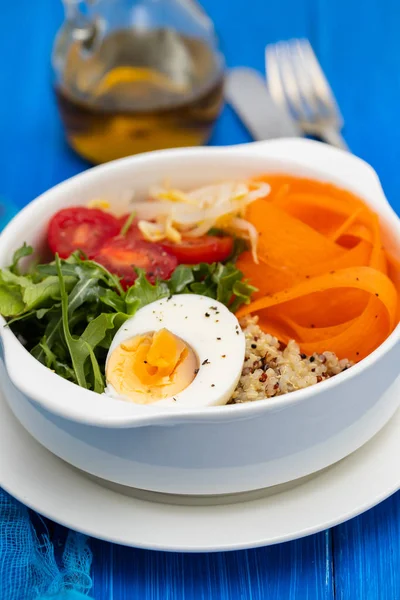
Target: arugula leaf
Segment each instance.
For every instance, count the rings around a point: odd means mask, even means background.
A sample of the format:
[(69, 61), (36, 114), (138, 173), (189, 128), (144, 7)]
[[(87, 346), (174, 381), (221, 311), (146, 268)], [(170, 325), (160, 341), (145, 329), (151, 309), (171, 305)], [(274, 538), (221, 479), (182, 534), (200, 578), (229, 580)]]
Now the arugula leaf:
[(235, 239), (234, 237), (233, 247), (231, 255), (229, 256), (226, 262), (229, 263), (236, 263), (236, 262), (241, 254), (246, 251), (250, 249), (248, 248), (250, 247), (248, 242), (242, 238), (236, 237)]
[(61, 295), (62, 317), (62, 324), (65, 340), (68, 347), (74, 371), (78, 385), (79, 385), (87, 390), (87, 383), (84, 368), (85, 362), (90, 353), (90, 347), (88, 343), (79, 338), (74, 338), (71, 334), (69, 326), (68, 313), (69, 313), (68, 298), (64, 282), (64, 278), (61, 271), (61, 264), (58, 255), (56, 255), (56, 264), (59, 280)]
[(131, 315), (135, 314), (138, 308), (146, 305), (157, 300), (170, 295), (170, 288), (167, 282), (161, 281), (157, 281), (153, 286), (147, 279), (145, 275), (145, 271), (141, 269), (137, 269), (138, 276), (132, 287), (129, 288), (126, 294), (125, 298), (128, 314)]
[(212, 227), (207, 233), (207, 235), (221, 237), (227, 237), (225, 236), (233, 237), (233, 247), (232, 251), (230, 255), (223, 263), (235, 263), (240, 255), (244, 252), (249, 249), (249, 243), (245, 239), (236, 236), (222, 229), (216, 227)]
[(18, 264), (22, 258), (29, 256), (33, 254), (33, 247), (29, 246), (24, 242), (23, 246), (16, 250), (14, 253), (11, 266), (10, 265), (9, 269), (13, 274), (19, 275), (20, 273)]
[(201, 295), (216, 299), (217, 294), (216, 293), (216, 286), (212, 281), (210, 277), (201, 282), (197, 282), (193, 283), (190, 287), (190, 292)]
[(179, 265), (175, 270), (172, 275), (168, 283), (169, 289), (172, 294), (178, 294), (187, 291), (186, 287), (195, 281), (195, 280), (192, 268), (184, 265)]
[(75, 374), (73, 370), (65, 363), (59, 360), (56, 353), (51, 350), (48, 345), (45, 336), (41, 343), (42, 348), (45, 353), (46, 358), (45, 365), (49, 368), (53, 370), (58, 374), (63, 377), (67, 379), (75, 382)]
[(120, 236), (125, 237), (127, 234), (133, 222), (136, 215), (136, 211), (132, 211), (128, 217), (127, 218), (122, 227), (120, 232)]
[(236, 281), (232, 289), (233, 294), (234, 298), (229, 307), (232, 312), (236, 312), (242, 304), (249, 304), (251, 300), (251, 295), (258, 290), (246, 281)]
[[(77, 382), (82, 387), (86, 388), (93, 387), (94, 391), (100, 393), (104, 392), (104, 380), (94, 350), (104, 339), (108, 330), (112, 329), (114, 334), (129, 316), (121, 313), (108, 314), (104, 313), (100, 314), (89, 323), (80, 337), (71, 335), (69, 314), (72, 303), (69, 306), (69, 300), (64, 283), (64, 278), (61, 271), (61, 263), (59, 258), (56, 254), (56, 264), (61, 292), (62, 324), (64, 336), (70, 355), (73, 368)], [(85, 371), (85, 363), (89, 357), (92, 369), (90, 377), (94, 383), (89, 387)], [(74, 300), (76, 301), (79, 294), (76, 294)], [(74, 295), (72, 291), (70, 298)]]
[(209, 276), (211, 276), (215, 269), (216, 265), (216, 263), (209, 264), (207, 263), (200, 263), (196, 265), (195, 264), (192, 268), (194, 277), (196, 281), (202, 281)]
[(108, 330), (112, 330), (114, 335), (123, 324), (130, 316), (120, 313), (102, 313), (89, 323), (85, 330), (82, 334), (81, 339), (88, 343), (94, 350), (104, 339)]
[(61, 303), (57, 303), (52, 306), (47, 308), (42, 308), (35, 311), (36, 313), (36, 318), (39, 320), (43, 319), (49, 312), (53, 311), (53, 313), (59, 309), (60, 309), (61, 305)]
[(212, 227), (212, 228), (208, 230), (207, 235), (211, 236), (224, 237), (230, 236), (231, 235), (224, 230), (220, 228), (216, 227)]
[(99, 297), (99, 301), (106, 306), (112, 309), (117, 312), (127, 313), (127, 309), (125, 299), (118, 294), (114, 290), (108, 289), (104, 289), (101, 296)]
[(216, 299), (229, 307), (233, 291), (233, 287), (236, 282), (241, 280), (243, 275), (234, 265), (230, 264), (226, 265), (218, 264), (212, 276), (212, 280), (217, 284), (217, 294)]
[(243, 274), (234, 264), (230, 263), (225, 264), (219, 263), (207, 264), (209, 263), (201, 263), (190, 267), (181, 265), (175, 271), (167, 283), (170, 289), (171, 293), (193, 293), (210, 297), (219, 301), (227, 306), (232, 312), (236, 312), (241, 305), (245, 303), (249, 303), (252, 293), (257, 289), (243, 281)]
[[(94, 261), (80, 258), (82, 257), (77, 253), (73, 253), (69, 258), (60, 263), (61, 271), (63, 276), (71, 276), (76, 277), (79, 279), (95, 279), (99, 282), (103, 282), (105, 286), (113, 288), (123, 295), (124, 291), (120, 283), (119, 278), (111, 273), (104, 267)], [(44, 276), (57, 276), (57, 268), (55, 262), (37, 266), (37, 272)]]
[[(68, 316), (71, 325), (71, 320), (76, 310), (86, 302), (97, 302), (99, 297), (103, 292), (103, 288), (100, 287), (96, 279), (84, 277), (84, 273), (80, 273), (83, 278), (79, 280), (73, 279), (75, 284), (68, 299)], [(62, 322), (60, 317), (52, 320), (52, 325), (46, 329), (47, 340), (50, 347), (59, 335), (62, 327)], [(43, 363), (44, 353), (41, 348), (35, 348), (35, 357)], [(60, 263), (60, 271), (62, 282), (72, 282), (72, 276), (63, 276), (61, 262)], [(60, 287), (61, 281), (58, 276), (57, 283)], [(52, 278), (51, 274), (44, 282)]]
[(92, 367), (93, 375), (93, 391), (100, 394), (104, 392), (105, 386), (103, 376), (100, 369), (97, 359), (91, 347), (88, 346), (91, 363)]

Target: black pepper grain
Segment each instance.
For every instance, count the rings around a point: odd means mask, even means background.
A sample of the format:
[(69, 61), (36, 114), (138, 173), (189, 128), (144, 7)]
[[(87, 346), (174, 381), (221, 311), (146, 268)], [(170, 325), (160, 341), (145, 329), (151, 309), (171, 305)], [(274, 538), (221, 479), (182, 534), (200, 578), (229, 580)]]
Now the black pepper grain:
[(223, 358), (226, 358), (226, 355), (225, 354), (220, 356)]
[(251, 344), (251, 348), (256, 349), (257, 348), (257, 344), (253, 343)]
[(215, 387), (215, 384), (211, 384), (211, 387)]
[(315, 357), (313, 356), (312, 355), (309, 359), (309, 363), (310, 361), (311, 363), (315, 361)]
[(208, 359), (205, 359), (202, 363), (202, 365), (210, 364)]
[(206, 312), (205, 315), (205, 317), (210, 317), (210, 314)]
[(197, 368), (194, 370), (194, 374), (197, 375), (199, 371), (199, 368)]
[(221, 337), (219, 337), (215, 338), (219, 341), (221, 340)]
[(303, 353), (300, 354), (301, 359), (303, 359), (303, 360), (307, 358), (307, 355)]

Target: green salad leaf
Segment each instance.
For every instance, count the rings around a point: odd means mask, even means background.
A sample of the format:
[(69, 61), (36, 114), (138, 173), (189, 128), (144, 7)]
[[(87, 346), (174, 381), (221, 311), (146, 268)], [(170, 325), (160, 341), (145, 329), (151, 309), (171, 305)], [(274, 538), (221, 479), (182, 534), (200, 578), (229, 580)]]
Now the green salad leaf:
[(100, 393), (104, 390), (106, 357), (114, 337), (120, 327), (142, 307), (157, 300), (175, 294), (201, 294), (222, 302), (234, 313), (242, 304), (249, 303), (255, 288), (243, 279), (243, 275), (232, 262), (178, 266), (169, 280), (150, 283), (143, 270), (137, 269), (137, 277), (134, 284), (125, 292), (118, 278), (100, 265), (77, 252), (65, 260), (57, 258), (49, 264), (35, 265), (25, 274), (18, 269), (20, 260), (32, 254), (32, 248), (25, 245), (14, 253), (11, 267), (0, 270), (0, 314), (7, 319), (7, 324), (36, 358), (59, 375), (83, 387)]
[(0, 277), (0, 313), (5, 317), (12, 317), (19, 314), (25, 310), (25, 305), (20, 287), (6, 282)]
[(20, 274), (19, 268), (19, 264), (20, 260), (33, 254), (33, 248), (24, 243), (22, 247), (16, 250), (13, 256), (12, 264), (10, 265), (9, 270), (13, 273)]
[(133, 315), (136, 311), (139, 308), (155, 301), (170, 295), (170, 289), (167, 281), (158, 281), (153, 286), (147, 279), (143, 270), (137, 269), (138, 276), (134, 283), (134, 285), (129, 288), (126, 294), (125, 300), (129, 314)]

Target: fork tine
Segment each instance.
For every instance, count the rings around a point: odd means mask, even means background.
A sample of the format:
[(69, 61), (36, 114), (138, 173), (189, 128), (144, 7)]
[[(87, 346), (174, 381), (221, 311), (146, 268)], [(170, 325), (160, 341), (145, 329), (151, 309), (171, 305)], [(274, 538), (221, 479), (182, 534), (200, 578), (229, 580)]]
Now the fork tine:
[(290, 110), (282, 83), (278, 59), (277, 52), (277, 48), (278, 44), (271, 44), (266, 46), (265, 51), (265, 66), (269, 92), (276, 103), (288, 110)]
[(307, 112), (298, 83), (296, 71), (296, 65), (292, 53), (292, 42), (282, 42), (277, 45), (277, 53), (279, 60), (283, 87), (287, 96), (287, 98), (292, 107), (292, 110), (296, 112), (298, 118), (302, 120), (307, 119)]
[(307, 60), (306, 61), (300, 40), (295, 40), (290, 41), (289, 46), (291, 59), (299, 90), (299, 93), (302, 97), (304, 106), (309, 118), (314, 121), (317, 118), (320, 107), (317, 100), (313, 83), (310, 77)]
[(308, 40), (298, 40), (298, 49), (302, 56), (302, 59), (307, 68), (313, 87), (321, 103), (323, 103), (326, 109), (330, 111), (332, 117), (336, 119), (338, 123), (342, 123), (342, 117), (337, 103), (332, 90), (326, 78), (318, 60)]

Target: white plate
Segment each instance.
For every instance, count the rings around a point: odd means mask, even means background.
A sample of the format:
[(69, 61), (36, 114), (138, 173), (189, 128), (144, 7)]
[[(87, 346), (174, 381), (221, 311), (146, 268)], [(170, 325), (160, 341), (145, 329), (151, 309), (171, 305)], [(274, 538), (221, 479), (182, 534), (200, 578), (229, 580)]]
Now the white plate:
[[(359, 514), (383, 500), (400, 488), (400, 412), (396, 413), (387, 426), (370, 442), (351, 456), (309, 479), (289, 488), (281, 488), (258, 499), (221, 505), (182, 505), (154, 502), (154, 495), (141, 494), (141, 499), (106, 488), (52, 455), (29, 436), (12, 414), (4, 398), (0, 394), (0, 483), (8, 492), (33, 509), (55, 521), (74, 529), (111, 542), (148, 549), (174, 551), (217, 551), (250, 548), (282, 542), (312, 534), (335, 525)], [(400, 394), (400, 377), (388, 393)]]

